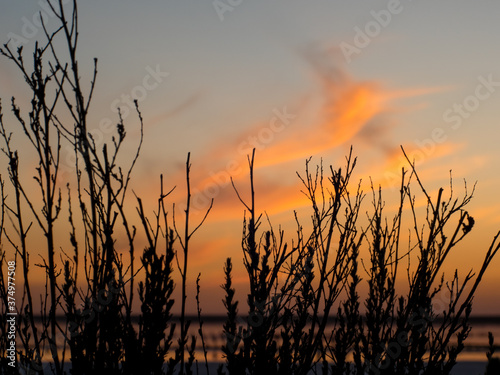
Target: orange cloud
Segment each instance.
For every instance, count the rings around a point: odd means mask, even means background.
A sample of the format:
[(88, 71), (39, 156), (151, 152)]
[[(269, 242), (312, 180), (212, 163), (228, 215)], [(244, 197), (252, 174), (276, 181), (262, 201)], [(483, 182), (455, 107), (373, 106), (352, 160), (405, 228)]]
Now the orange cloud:
[[(290, 163), (318, 154), (325, 156), (338, 148), (368, 137), (371, 149), (382, 147), (387, 152), (387, 162), (369, 166), (369, 175), (396, 173), (399, 179), (401, 162), (407, 167), (398, 145), (390, 145), (389, 136), (380, 141), (378, 131), (367, 131), (378, 116), (396, 111), (393, 103), (396, 99), (429, 94), (447, 89), (442, 87), (389, 91), (377, 82), (357, 81), (347, 74), (340, 65), (335, 65), (324, 56), (310, 56), (306, 56), (320, 85), (319, 100), (300, 100), (298, 105), (275, 109), (269, 121), (262, 121), (249, 128), (231, 141), (224, 140), (224, 144), (216, 144), (192, 162), (191, 177), (194, 209), (202, 211), (208, 207), (212, 197), (217, 200), (210, 220), (230, 220), (241, 217), (241, 211), (234, 208), (239, 204), (231, 185), (231, 176), (239, 187), (248, 188), (248, 154), (256, 147), (255, 180), (259, 187), (259, 200), (268, 212), (277, 213), (306, 204), (301, 194), (299, 181), (281, 181), (276, 172), (289, 169), (291, 176), (298, 166), (294, 163), (292, 168)], [(169, 179), (179, 187), (171, 198), (185, 201), (185, 168), (180, 168)], [(431, 157), (436, 158), (449, 154), (457, 150), (457, 145), (448, 142), (437, 146)], [(313, 112), (313, 116), (306, 115)]]
[[(191, 177), (192, 201), (192, 227), (196, 226), (203, 217), (211, 199), (215, 199), (213, 208), (193, 247), (193, 267), (198, 268), (209, 262), (205, 275), (220, 274), (223, 261), (230, 254), (240, 257), (241, 223), (245, 209), (231, 186), (231, 176), (243, 200), (250, 202), (248, 163), (247, 155), (256, 147), (255, 176), (256, 206), (258, 214), (266, 212), (272, 217), (282, 213), (286, 225), (293, 225), (293, 211), (310, 206), (308, 200), (301, 192), (301, 181), (293, 174), (296, 169), (303, 170), (303, 161), (313, 155), (329, 156), (339, 148), (365, 141), (372, 151), (383, 150), (383, 159), (372, 163), (368, 160), (364, 160), (352, 181), (351, 189), (356, 189), (358, 176), (363, 178), (362, 189), (368, 193), (370, 189), (369, 175), (378, 176), (391, 186), (399, 186), (402, 164), (408, 169), (408, 164), (403, 158), (399, 145), (391, 143), (391, 134), (387, 132), (392, 125), (383, 124), (384, 128), (376, 127), (384, 115), (402, 110), (394, 104), (397, 99), (425, 95), (447, 88), (422, 88), (394, 91), (386, 90), (380, 82), (357, 81), (348, 75), (342, 68), (337, 66), (329, 70), (324, 65), (312, 63), (319, 85), (318, 93), (285, 108), (276, 108), (269, 119), (257, 123), (230, 140), (225, 139), (192, 159)], [(176, 184), (177, 188), (167, 200), (176, 203), (176, 217), (182, 221), (186, 194), (185, 165), (180, 165), (169, 177), (168, 190)], [(447, 142), (437, 146), (431, 155), (425, 155), (426, 159), (438, 159), (455, 152), (463, 146)], [(140, 191), (148, 196), (157, 197), (159, 188), (156, 183), (149, 192)], [(405, 147), (410, 156), (418, 150)]]

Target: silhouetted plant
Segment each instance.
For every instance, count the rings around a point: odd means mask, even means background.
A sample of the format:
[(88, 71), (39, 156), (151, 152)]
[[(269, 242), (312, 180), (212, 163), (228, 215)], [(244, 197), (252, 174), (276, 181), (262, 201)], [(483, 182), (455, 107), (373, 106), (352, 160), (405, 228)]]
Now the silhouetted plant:
[[(137, 243), (135, 222), (130, 216), (126, 199), (130, 180), (142, 145), (143, 117), (135, 102), (141, 132), (136, 151), (127, 167), (118, 162), (127, 135), (120, 111), (113, 140), (100, 146), (89, 132), (88, 116), (97, 77), (97, 58), (88, 92), (84, 92), (77, 57), (78, 33), (77, 0), (73, 0), (68, 11), (60, 0), (49, 4), (61, 26), (51, 33), (43, 26), (47, 43), (35, 46), (31, 68), (26, 65), (22, 47), (13, 52), (6, 43), (0, 53), (17, 66), (32, 93), (27, 114), (13, 98), (10, 110), (39, 161), (33, 172), (36, 188), (33, 192), (20, 170), (25, 167), (22, 152), (14, 147), (16, 133), (7, 131), (0, 108), (0, 134), (12, 194), (7, 194), (4, 181), (0, 179), (0, 265), (6, 264), (5, 244), (13, 248), (22, 285), (19, 295), (17, 333), (20, 344), (16, 350), (24, 372), (65, 374), (65, 365), (70, 361), (72, 374), (191, 374), (200, 372), (196, 358), (196, 342), (201, 343), (207, 374), (209, 370), (200, 302), (200, 274), (197, 280), (196, 298), (199, 328), (193, 335), (186, 306), (190, 243), (212, 208), (213, 200), (199, 224), (192, 229), (191, 216), (190, 153), (186, 162), (186, 202), (182, 224), (167, 212), (163, 178), (154, 219), (148, 219), (141, 198), (137, 197), (137, 214), (146, 238), (138, 270), (135, 258)], [(229, 257), (224, 264), (225, 340), (221, 349), (226, 361), (218, 368), (218, 374), (307, 374), (312, 370), (328, 374), (449, 374), (467, 338), (473, 296), (485, 272), (500, 247), (500, 231), (495, 235), (478, 273), (446, 279), (441, 268), (452, 249), (471, 231), (475, 221), (465, 209), (472, 197), (465, 186), (464, 198), (454, 198), (452, 182), (448, 199), (440, 188), (434, 198), (426, 191), (410, 159), (408, 172), (403, 170), (397, 211), (391, 219), (387, 218), (381, 189), (372, 188), (372, 207), (363, 226), (359, 215), (365, 195), (360, 184), (351, 191), (350, 182), (356, 162), (350, 151), (344, 168), (323, 170), (323, 163), (313, 171), (307, 159), (305, 175), (298, 175), (311, 208), (310, 223), (305, 230), (296, 212), (297, 238), (286, 243), (283, 230), (274, 231), (270, 218), (256, 211), (254, 184), (255, 149), (249, 158), (250, 197), (243, 199), (233, 182), (233, 186), (246, 211), (243, 219), (242, 254), (250, 288), (244, 308), (236, 299), (232, 279), (233, 262)], [(39, 296), (33, 296), (30, 255), (36, 252), (27, 237), (44, 236), (44, 251), (38, 264), (45, 272), (45, 288)], [(61, 181), (60, 149), (65, 141), (75, 150), (74, 180)], [(5, 274), (0, 266), (0, 333), (6, 336), (8, 296)], [(174, 260), (180, 275), (180, 314), (178, 327), (173, 320)], [(423, 224), (419, 217), (412, 189), (415, 184), (428, 205)], [(67, 245), (54, 231), (64, 210), (68, 213)], [(406, 252), (401, 249), (401, 235), (404, 221), (410, 219), (412, 236)], [(398, 287), (402, 260), (407, 260), (408, 293), (402, 293)], [(20, 373), (5, 368), (6, 341), (0, 342), (2, 373)], [(125, 237), (128, 260), (118, 253), (116, 242)], [(489, 372), (495, 369), (493, 339), (490, 335)], [(138, 293), (140, 311), (136, 325), (134, 319), (134, 293)], [(366, 281), (369, 293), (362, 297), (358, 287)], [(61, 112), (69, 114), (72, 127), (62, 120)], [(68, 198), (67, 208), (61, 189), (64, 181)], [(267, 220), (268, 230), (262, 230), (263, 217)], [(366, 261), (360, 256), (367, 249)], [(47, 360), (50, 370), (41, 365)], [(63, 41), (66, 51), (59, 48)]]
[[(205, 367), (207, 375), (209, 374), (209, 367), (207, 355), (207, 351), (204, 337), (203, 328), (202, 310), (200, 306), (200, 292), (201, 288), (200, 283), (201, 277), (201, 273), (199, 273), (196, 282), (196, 288), (197, 292), (196, 293), (197, 313), (199, 325), (198, 333), (201, 340)], [(199, 373), (198, 369), (196, 373)], [(197, 365), (198, 367), (198, 362)]]
[[(168, 227), (168, 217), (165, 207), (165, 199), (169, 193), (165, 194), (163, 190), (163, 180), (161, 177), (161, 190), (153, 227), (145, 215), (141, 199), (137, 197), (139, 206), (137, 210), (141, 219), (147, 238), (148, 244), (144, 251), (141, 261), (145, 274), (145, 281), (139, 282), (139, 296), (141, 303), (141, 314), (139, 318), (139, 330), (138, 337), (131, 324), (126, 325), (128, 330), (125, 342), (125, 359), (124, 368), (126, 373), (133, 373), (162, 374), (165, 357), (171, 348), (175, 327), (172, 321), (171, 309), (174, 303), (172, 296), (174, 290), (173, 271), (172, 263), (175, 255), (174, 245), (175, 237), (173, 230)], [(158, 255), (161, 237), (164, 237), (164, 247), (163, 254)], [(170, 367), (175, 367), (175, 363), (170, 362)]]
[[(179, 345), (173, 358), (168, 358), (168, 372), (176, 371), (179, 363), (181, 373), (190, 373), (194, 360), (195, 336), (186, 350), (189, 322), (185, 318), (188, 243), (194, 232), (189, 230), (189, 155), (187, 163), (188, 195), (184, 236), (180, 237), (173, 220), (174, 229), (168, 227), (162, 182), (156, 226), (150, 227), (139, 198), (139, 215), (149, 241), (141, 259), (142, 268), (136, 271), (134, 267), (136, 230), (125, 210), (126, 195), (131, 177), (142, 143), (143, 118), (135, 102), (140, 125), (140, 137), (137, 150), (130, 165), (125, 169), (117, 162), (126, 137), (125, 126), (120, 112), (115, 135), (110, 143), (99, 146), (89, 131), (87, 118), (97, 76), (97, 59), (94, 59), (94, 71), (89, 91), (86, 95), (82, 88), (76, 51), (78, 42), (78, 21), (77, 0), (64, 9), (62, 0), (49, 4), (61, 26), (51, 34), (43, 27), (47, 41), (41, 48), (36, 43), (31, 74), (25, 63), (21, 47), (14, 53), (6, 43), (0, 52), (17, 66), (33, 93), (31, 108), (26, 121), (20, 108), (12, 99), (12, 111), (39, 158), (34, 177), (39, 187), (41, 209), (20, 173), (20, 155), (12, 146), (12, 134), (6, 130), (0, 116), (0, 134), (4, 141), (3, 150), (8, 162), (9, 177), (14, 193), (14, 203), (8, 202), (2, 188), (2, 233), (23, 262), (18, 270), (23, 276), (22, 304), (16, 308), (22, 317), (17, 328), (22, 347), (18, 349), (22, 364), (27, 369), (43, 373), (42, 360), (48, 349), (52, 358), (50, 362), (51, 371), (62, 375), (68, 347), (73, 374), (89, 374), (104, 370), (111, 374), (143, 372), (162, 373), (166, 355), (171, 347), (175, 325), (171, 322), (172, 294), (174, 288), (172, 263), (177, 254), (173, 244), (178, 241), (183, 251), (181, 327)], [(75, 153), (74, 173), (79, 215), (72, 210), (72, 196), (68, 179), (69, 242), (73, 251), (55, 251), (60, 245), (54, 238), (54, 224), (63, 209), (59, 184), (61, 143), (68, 141)], [(34, 320), (36, 316), (28, 272), (31, 252), (26, 241), (33, 219), (47, 240), (47, 252), (40, 265), (46, 272), (47, 280), (45, 294), (40, 296), (41, 332)], [(141, 280), (138, 288), (141, 305), (138, 334), (132, 321), (135, 278)], [(124, 235), (128, 242), (129, 262), (117, 254), (116, 240)], [(61, 119), (60, 111), (66, 111), (74, 125), (70, 128)], [(9, 214), (11, 226), (7, 229), (3, 226), (4, 212)], [(164, 255), (160, 253), (158, 240), (161, 235), (165, 241)], [(66, 321), (62, 324), (57, 319), (56, 311), (63, 312)], [(4, 298), (6, 289), (0, 283), (0, 297)], [(66, 54), (56, 41), (66, 43)], [(82, 255), (84, 275), (79, 274)], [(33, 216), (26, 219), (25, 206)], [(184, 358), (185, 350), (189, 355), (186, 364)], [(57, 255), (61, 260), (61, 265), (57, 265)]]
[(500, 358), (496, 357), (493, 356), (496, 350), (496, 348), (494, 342), (494, 338), (492, 332), (488, 332), (488, 336), (489, 346), (488, 352), (486, 354), (488, 361), (486, 369), (485, 375), (490, 375), (499, 374), (500, 372)]
[[(43, 349), (41, 345), (48, 344), (53, 358), (53, 368), (57, 374), (62, 374), (62, 368), (57, 351), (57, 338), (58, 324), (56, 320), (56, 310), (58, 303), (55, 257), (54, 226), (61, 210), (61, 191), (55, 186), (60, 163), (59, 154), (61, 133), (53, 123), (52, 112), (59, 98), (58, 93), (51, 102), (46, 95), (46, 88), (54, 72), (44, 75), (42, 57), (51, 42), (42, 48), (36, 43), (33, 58), (33, 73), (29, 72), (24, 61), (21, 48), (15, 53), (6, 45), (0, 50), (1, 54), (11, 60), (18, 68), (32, 91), (31, 108), (27, 121), (13, 97), (11, 104), (12, 111), (27, 139), (31, 144), (39, 159), (34, 176), (40, 194), (39, 198), (42, 203), (41, 209), (35, 206), (33, 192), (29, 192), (20, 174), (20, 155), (12, 146), (12, 133), (8, 133), (1, 121), (0, 134), (5, 142), (2, 150), (7, 159), (9, 178), (14, 190), (15, 198), (14, 205), (3, 200), (4, 208), (10, 215), (16, 238), (4, 230), (6, 238), (20, 256), (22, 264), (22, 272), (24, 281), (23, 298), (18, 310), (27, 312), (24, 329), (26, 334), (23, 344), (25, 356), (22, 361), (40, 360)], [(29, 255), (26, 242), (28, 232), (34, 222), (27, 224), (23, 207), (27, 207), (46, 240), (46, 254), (40, 267), (44, 268), (47, 275), (46, 294), (42, 301), (42, 332), (39, 334), (33, 318), (34, 307), (29, 278)], [(19, 329), (23, 329), (20, 324)]]
[[(188, 153), (186, 165), (186, 186), (187, 190), (184, 227), (182, 233), (177, 230), (175, 215), (173, 221), (173, 225), (183, 253), (182, 266), (180, 264), (176, 253), (177, 264), (181, 278), (182, 285), (181, 296), (180, 331), (180, 336), (178, 340), (179, 345), (176, 354), (180, 360), (180, 374), (190, 373), (192, 364), (194, 363), (194, 349), (196, 345), (196, 336), (191, 336), (191, 346), (189, 350), (188, 366), (185, 369), (185, 348), (188, 342), (188, 332), (191, 321), (186, 319), (186, 300), (187, 296), (186, 287), (188, 267), (188, 258), (190, 241), (195, 232), (202, 226), (213, 206), (213, 198), (209, 207), (200, 223), (194, 229), (190, 229), (191, 190), (190, 177), (190, 153)], [(175, 213), (175, 204), (173, 211)]]
[[(271, 227), (257, 241), (260, 218), (255, 212), (253, 182), (254, 154), (249, 160), (251, 195), (251, 204), (247, 204), (237, 193), (249, 214), (249, 219), (244, 219), (243, 244), (243, 261), (248, 273), (250, 286), (247, 321), (239, 325), (231, 280), (231, 260), (226, 261), (225, 306), (228, 312), (224, 329), (227, 344), (223, 347), (228, 373), (258, 373), (265, 370), (269, 374), (306, 374), (321, 367), (323, 373), (344, 374), (412, 374), (449, 374), (462, 350), (470, 329), (468, 322), (472, 306), (472, 299), (485, 271), (500, 247), (497, 233), (486, 253), (481, 269), (475, 277), (471, 271), (460, 281), (457, 271), (447, 283), (441, 268), (450, 251), (471, 231), (474, 221), (464, 208), (473, 196), (466, 191), (462, 199), (454, 198), (450, 178), (450, 196), (446, 201), (440, 188), (435, 203), (423, 186), (410, 160), (410, 172), (402, 171), (399, 208), (391, 221), (385, 218), (381, 189), (375, 190), (372, 185), (373, 211), (367, 216), (368, 224), (365, 229), (358, 229), (358, 215), (364, 196), (359, 184), (354, 197), (349, 193), (348, 184), (356, 161), (350, 154), (346, 160), (346, 168), (335, 170), (331, 167), (327, 187), (322, 164), (312, 175), (307, 161), (305, 178), (299, 175), (312, 208), (310, 235), (306, 237), (298, 220), (298, 239), (288, 251), (282, 231), (277, 240)], [(358, 288), (362, 278), (359, 271), (360, 251), (366, 245), (369, 251), (368, 263), (363, 263), (369, 292), (364, 300), (365, 312), (360, 311)], [(416, 241), (403, 255), (400, 248), (403, 215), (410, 212)], [(414, 196), (411, 191), (413, 178), (427, 201), (425, 225), (419, 223)], [(397, 285), (398, 266), (403, 259), (408, 259), (407, 276), (410, 288), (407, 294), (399, 295)], [(442, 306), (441, 310), (433, 310), (437, 302)], [(333, 330), (327, 331), (328, 323), (333, 323)], [(416, 257), (417, 265), (412, 268), (411, 263)], [(277, 274), (285, 275), (278, 283)], [(467, 294), (464, 289), (472, 283)], [(445, 289), (448, 297), (442, 297)]]

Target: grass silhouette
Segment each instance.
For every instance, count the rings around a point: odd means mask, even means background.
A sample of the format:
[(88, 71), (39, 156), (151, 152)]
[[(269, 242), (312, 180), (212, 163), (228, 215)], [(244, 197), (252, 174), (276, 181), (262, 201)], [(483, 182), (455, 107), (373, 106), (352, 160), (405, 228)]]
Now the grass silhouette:
[[(141, 198), (137, 197), (137, 211), (147, 243), (140, 243), (125, 199), (142, 143), (143, 119), (136, 102), (141, 137), (132, 161), (127, 167), (118, 163), (127, 134), (121, 114), (112, 142), (100, 147), (88, 131), (88, 115), (97, 75), (97, 58), (89, 91), (83, 90), (77, 58), (78, 30), (77, 0), (73, 0), (71, 13), (60, 0), (52, 8), (61, 26), (52, 34), (45, 29), (46, 43), (35, 47), (31, 69), (26, 65), (22, 48), (12, 51), (6, 43), (0, 53), (16, 65), (32, 92), (31, 108), (25, 110), (12, 98), (11, 109), (19, 125), (17, 132), (8, 132), (0, 110), (0, 130), (10, 186), (1, 181), (0, 262), (7, 263), (5, 247), (14, 247), (22, 286), (17, 327), (17, 369), (8, 366), (6, 340), (0, 341), (1, 374), (67, 373), (69, 362), (72, 374), (198, 374), (196, 342), (201, 341), (206, 373), (209, 369), (200, 303), (200, 278), (198, 274), (196, 297), (199, 329), (194, 333), (186, 309), (190, 240), (210, 214), (211, 204), (202, 220), (194, 226), (191, 220), (190, 154), (186, 163), (186, 206), (183, 221), (168, 213), (166, 193), (162, 177), (157, 207), (153, 217), (146, 215)], [(232, 184), (245, 210), (242, 241), (242, 255), (249, 282), (249, 293), (244, 305), (237, 301), (232, 279), (233, 260), (229, 257), (224, 264), (223, 305), (226, 310), (222, 351), (226, 361), (218, 369), (217, 374), (309, 374), (313, 369), (323, 374), (450, 374), (470, 330), (469, 318), (474, 294), (485, 272), (500, 247), (499, 233), (494, 237), (478, 273), (445, 280), (442, 267), (451, 251), (470, 233), (475, 222), (465, 209), (473, 196), (466, 189), (463, 198), (455, 198), (451, 184), (448, 199), (441, 188), (434, 198), (427, 192), (410, 160), (408, 171), (402, 170), (399, 207), (392, 219), (385, 216), (381, 189), (372, 188), (372, 205), (364, 228), (360, 223), (361, 206), (366, 197), (360, 186), (351, 191), (351, 178), (357, 160), (350, 151), (343, 168), (306, 165), (305, 174), (298, 176), (312, 208), (308, 232), (297, 216), (297, 237), (288, 243), (282, 230), (275, 231), (268, 218), (267, 230), (262, 230), (264, 217), (255, 210), (254, 174), (255, 152), (248, 157), (251, 197), (247, 202)], [(45, 251), (38, 265), (46, 272), (45, 292), (39, 297), (33, 295), (29, 240), (35, 226), (43, 235)], [(22, 134), (39, 157), (34, 176), (38, 191), (31, 191), (20, 170), (22, 151), (15, 148), (13, 138)], [(61, 170), (60, 148), (67, 141), (75, 151), (74, 186), (57, 178)], [(4, 268), (0, 266), (1, 335), (7, 337), (8, 288)], [(68, 219), (66, 226), (70, 248), (59, 250), (54, 236), (64, 214)], [(406, 252), (401, 249), (404, 216), (409, 214), (414, 242)], [(181, 310), (178, 324), (173, 316), (176, 267), (181, 281)], [(416, 193), (424, 197), (427, 205), (426, 216), (420, 218), (415, 205)], [(117, 253), (116, 240), (124, 235), (127, 242), (128, 260)], [(406, 271), (408, 292), (398, 293), (398, 275)], [(493, 358), (494, 344), (491, 336), (488, 372), (498, 364)], [(138, 245), (143, 247), (139, 269), (134, 268)], [(70, 115), (73, 128), (60, 121), (62, 111)], [(366, 264), (361, 261), (360, 252), (365, 247), (370, 253)], [(368, 292), (364, 298), (360, 292), (360, 284), (366, 281)], [(42, 367), (42, 359), (50, 363), (50, 371)], [(132, 308), (139, 297), (140, 312)], [(408, 260), (406, 269), (399, 266)]]

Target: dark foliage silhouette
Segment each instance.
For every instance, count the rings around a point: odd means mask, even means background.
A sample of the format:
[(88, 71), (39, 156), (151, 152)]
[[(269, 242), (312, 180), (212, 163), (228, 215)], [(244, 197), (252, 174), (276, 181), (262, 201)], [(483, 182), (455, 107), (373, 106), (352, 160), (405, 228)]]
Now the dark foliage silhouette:
[[(140, 137), (129, 165), (121, 161), (127, 134), (121, 113), (112, 140), (101, 145), (90, 134), (89, 116), (97, 75), (97, 58), (87, 90), (77, 61), (78, 11), (76, 0), (65, 6), (60, 0), (49, 4), (61, 25), (51, 33), (44, 27), (46, 42), (36, 45), (31, 62), (27, 62), (22, 48), (14, 51), (5, 43), (0, 53), (16, 67), (32, 93), (31, 101), (22, 105), (13, 98), (10, 106), (16, 126), (6, 126), (0, 109), (0, 134), (6, 169), (0, 180), (1, 205), (0, 214), (0, 333), (6, 337), (8, 289), (3, 265), (15, 255), (19, 276), (17, 370), (6, 365), (6, 340), (0, 341), (1, 374), (130, 374), (191, 374), (200, 372), (199, 358), (203, 358), (205, 372), (209, 372), (201, 302), (201, 275), (196, 279), (197, 331), (187, 312), (190, 241), (211, 213), (212, 201), (201, 221), (192, 226), (191, 209), (190, 154), (186, 162), (186, 199), (183, 219), (175, 216), (175, 205), (169, 213), (169, 193), (161, 176), (157, 206), (152, 216), (145, 211), (141, 197), (135, 196), (137, 216), (130, 215), (129, 184), (142, 146), (143, 117), (135, 102)], [(474, 220), (465, 209), (474, 191), (456, 199), (451, 182), (448, 197), (441, 188), (434, 197), (426, 191), (410, 159), (402, 172), (398, 209), (392, 217), (387, 217), (381, 189), (371, 188), (372, 206), (363, 218), (362, 205), (366, 197), (359, 184), (351, 190), (351, 180), (356, 160), (350, 151), (344, 168), (312, 167), (309, 159), (304, 174), (298, 175), (311, 208), (308, 225), (295, 213), (297, 228), (294, 240), (287, 240), (282, 229), (274, 229), (270, 218), (256, 210), (254, 184), (255, 151), (249, 157), (250, 197), (243, 197), (233, 182), (233, 187), (244, 208), (242, 254), (250, 291), (244, 304), (239, 301), (232, 281), (234, 260), (228, 258), (223, 267), (224, 342), (221, 348), (225, 361), (216, 372), (220, 374), (307, 374), (314, 370), (325, 374), (449, 374), (468, 337), (473, 296), (488, 266), (500, 247), (500, 232), (495, 235), (479, 271), (460, 278), (458, 271), (448, 280), (441, 270), (449, 254), (473, 229)], [(62, 176), (61, 146), (68, 143), (74, 151), (75, 163), (72, 176)], [(38, 158), (32, 173), (26, 165), (27, 151), (16, 147), (20, 135)], [(41, 295), (34, 292), (32, 267), (42, 268), (46, 283)], [(173, 316), (175, 283), (180, 289), (180, 312), (178, 322)], [(426, 199), (426, 213), (421, 217), (416, 206), (416, 194)], [(408, 250), (401, 249), (407, 221), (412, 234)], [(488, 373), (495, 370), (494, 345), (491, 337)], [(399, 288), (401, 276), (406, 270), (407, 288)], [(367, 286), (366, 296), (359, 291), (363, 284)], [(116, 244), (125, 240), (125, 251)]]

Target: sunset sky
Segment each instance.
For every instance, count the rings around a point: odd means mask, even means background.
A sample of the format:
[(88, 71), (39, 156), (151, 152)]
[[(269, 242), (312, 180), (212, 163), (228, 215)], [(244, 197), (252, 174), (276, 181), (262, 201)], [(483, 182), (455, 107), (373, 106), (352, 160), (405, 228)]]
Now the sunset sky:
[[(256, 146), (256, 185), (258, 212), (267, 212), (273, 223), (289, 229), (285, 238), (294, 238), (293, 209), (298, 210), (306, 223), (308, 212), (295, 171), (303, 172), (306, 158), (313, 157), (312, 162), (342, 167), (350, 146), (358, 160), (353, 187), (361, 177), (365, 191), (370, 187), (369, 177), (386, 191), (388, 213), (396, 206), (395, 194), (401, 167), (405, 165), (400, 145), (416, 160), (421, 179), (433, 194), (439, 186), (448, 186), (450, 168), (454, 179), (454, 193), (461, 197), (465, 178), (469, 188), (477, 181), (475, 196), (468, 209), (477, 222), (472, 233), (448, 260), (447, 275), (456, 267), (464, 274), (472, 267), (477, 270), (489, 243), (500, 226), (500, 159), (498, 122), (500, 118), (500, 50), (498, 46), (500, 3), (491, 1), (306, 1), (223, 0), (207, 1), (175, 1), (86, 0), (79, 3), (80, 38), (79, 53), (82, 81), (90, 82), (94, 56), (99, 59), (97, 83), (89, 125), (96, 140), (110, 140), (112, 127), (116, 122), (118, 105), (124, 114), (128, 139), (123, 161), (126, 165), (137, 143), (139, 125), (130, 105), (133, 98), (138, 99), (145, 122), (145, 140), (132, 185), (134, 191), (145, 199), (151, 211), (159, 190), (159, 174), (163, 174), (168, 188), (177, 187), (170, 201), (181, 205), (185, 190), (184, 170), (187, 153), (191, 151), (193, 201), (197, 220), (213, 196), (214, 208), (195, 238), (190, 261), (191, 282), (201, 271), (206, 312), (221, 312), (223, 261), (230, 255), (237, 264), (236, 287), (243, 290), (246, 275), (242, 274), (240, 241), (243, 210), (228, 180), (231, 175), (244, 197), (248, 197), (247, 155)], [(47, 12), (43, 1), (2, 0), (0, 16), (0, 40), (23, 45), (28, 57), (36, 39), (44, 40), (37, 12)], [(24, 81), (12, 63), (3, 58), (0, 62), (0, 91), (7, 127), (15, 124), (8, 110), (11, 95), (30, 103)], [(500, 314), (500, 257), (496, 257), (476, 296), (474, 314)], [(63, 148), (64, 172), (72, 172), (71, 150)], [(58, 25), (54, 17), (45, 17), (50, 30)], [(5, 157), (0, 162), (5, 174)]]

